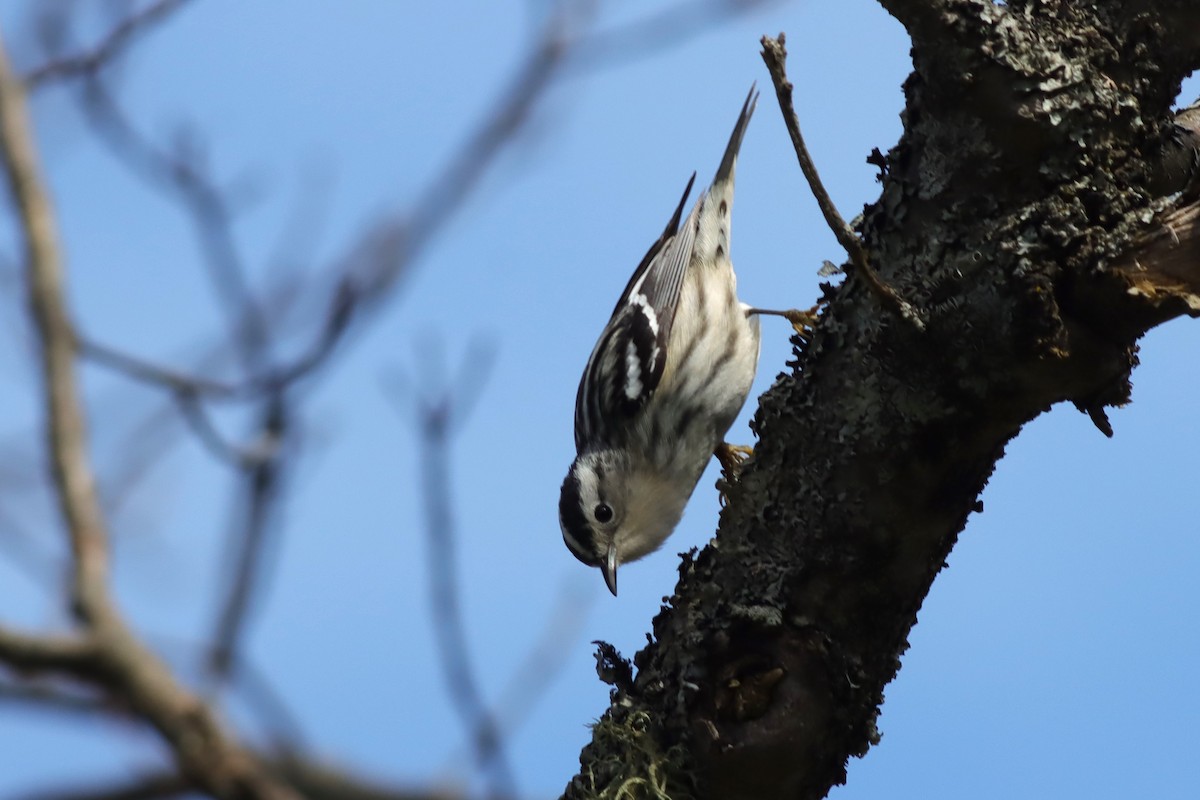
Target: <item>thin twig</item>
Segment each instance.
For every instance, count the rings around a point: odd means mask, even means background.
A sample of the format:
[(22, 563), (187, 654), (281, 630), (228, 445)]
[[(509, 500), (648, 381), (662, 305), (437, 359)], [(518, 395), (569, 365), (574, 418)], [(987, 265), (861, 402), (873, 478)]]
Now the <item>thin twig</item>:
[(228, 202), (205, 171), (200, 159), (169, 151), (153, 143), (137, 130), (97, 76), (90, 76), (82, 89), (84, 115), (102, 142), (136, 174), (178, 198), (187, 211), (206, 265), (210, 284), (230, 323), (233, 342), (247, 374), (263, 372), (271, 337), (263, 312), (249, 285), (248, 272), (232, 231), (233, 213)]
[(856, 274), (863, 278), (869, 288), (883, 304), (913, 324), (919, 330), (924, 330), (925, 324), (919, 312), (881, 279), (870, 263), (862, 242), (841, 216), (822, 183), (814, 163), (803, 140), (793, 101), (793, 84), (787, 79), (785, 37), (781, 32), (776, 40), (766, 36), (762, 37), (762, 57), (768, 69), (775, 87), (778, 101), (802, 171), (832, 232), (849, 255)]
[(276, 457), (280, 448), (280, 438), (270, 430), (261, 430), (257, 439), (246, 445), (232, 443), (222, 435), (199, 399), (185, 392), (175, 395), (183, 419), (202, 444), (220, 461), (239, 469), (252, 469)]
[(158, 0), (119, 22), (88, 51), (73, 55), (56, 58), (29, 72), (23, 80), (30, 91), (48, 82), (93, 74), (116, 58), (138, 38), (166, 19), (189, 0)]
[(170, 391), (219, 399), (236, 395), (241, 387), (204, 377), (188, 374), (173, 368), (162, 366), (77, 335), (77, 347), (80, 355), (102, 366), (140, 382), (158, 385)]
[(76, 342), (80, 355), (129, 379), (199, 399), (230, 401), (260, 401), (263, 396), (286, 390), (311, 375), (326, 361), (344, 332), (355, 309), (356, 301), (346, 281), (333, 292), (324, 324), (311, 344), (290, 362), (278, 367), (268, 367), (237, 382), (220, 381), (164, 366), (138, 356), (123, 352), (76, 333)]
[(237, 552), (230, 561), (233, 565), (227, 591), (221, 604), (207, 659), (208, 676), (218, 683), (224, 682), (236, 669), (238, 652), (253, 599), (262, 588), (263, 557), (271, 531), (274, 512), (282, 495), (287, 463), (281, 453), (282, 443), (288, 436), (288, 412), (281, 396), (268, 406), (260, 427), (265, 436), (278, 444), (270, 456), (248, 467), (245, 476), (246, 510), (240, 526), (230, 539)]
[(412, 405), (421, 446), (421, 472), (426, 521), (430, 591), (430, 605), (441, 664), (453, 703), (467, 730), (477, 763), (490, 772), (490, 797), (515, 797), (515, 781), (505, 753), (501, 731), (481, 692), (470, 658), (461, 602), (462, 592), (458, 575), (457, 533), (453, 515), (450, 460), (451, 438), (467, 415), (467, 405), (479, 396), (478, 384), (488, 368), (478, 348), (475, 357), (466, 359), (456, 387), (445, 387), (445, 381), (431, 377), (443, 367), (440, 363), (428, 363), (419, 384), (392, 381), (393, 399), (400, 405)]

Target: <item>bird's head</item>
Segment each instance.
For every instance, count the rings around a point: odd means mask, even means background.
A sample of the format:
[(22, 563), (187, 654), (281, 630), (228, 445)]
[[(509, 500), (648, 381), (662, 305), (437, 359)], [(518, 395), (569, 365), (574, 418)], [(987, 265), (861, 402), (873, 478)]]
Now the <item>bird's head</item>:
[(575, 459), (562, 485), (559, 508), (559, 519), (564, 541), (572, 553), (586, 565), (599, 568), (610, 591), (617, 595), (617, 570), (620, 565), (636, 560), (659, 548), (678, 523), (692, 487), (672, 487), (663, 482), (660, 471), (642, 467), (622, 451), (609, 449), (583, 453)]

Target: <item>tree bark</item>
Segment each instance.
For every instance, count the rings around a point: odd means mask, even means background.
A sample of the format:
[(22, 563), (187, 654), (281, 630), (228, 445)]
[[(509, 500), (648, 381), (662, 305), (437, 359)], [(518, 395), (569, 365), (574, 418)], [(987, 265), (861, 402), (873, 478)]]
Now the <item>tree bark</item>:
[(633, 797), (820, 798), (845, 778), (845, 763), (877, 742), (876, 721), (885, 686), (895, 675), (921, 604), (1007, 444), (1028, 421), (1059, 401), (1072, 401), (1110, 435), (1102, 408), (1127, 402), (1140, 335), (1177, 315), (1200, 315), (1200, 206), (1195, 201), (1196, 135), (1190, 115), (1170, 113), (1182, 79), (1200, 63), (1200, 8), (1187, 1), (1069, 3), (1055, 0), (880, 0), (912, 36), (914, 71), (905, 82), (904, 135), (880, 162), (882, 190), (858, 228), (871, 263), (883, 280), (922, 315), (924, 330), (884, 307), (856, 276), (826, 291), (827, 304), (810, 342), (798, 342), (792, 369), (763, 396), (753, 424), (761, 442), (731, 494), (715, 543), (684, 559), (671, 601), (653, 621), (653, 640), (634, 659), (636, 676), (612, 650), (601, 651), (601, 675), (614, 685), (610, 704), (564, 797), (589, 799), (624, 786)]

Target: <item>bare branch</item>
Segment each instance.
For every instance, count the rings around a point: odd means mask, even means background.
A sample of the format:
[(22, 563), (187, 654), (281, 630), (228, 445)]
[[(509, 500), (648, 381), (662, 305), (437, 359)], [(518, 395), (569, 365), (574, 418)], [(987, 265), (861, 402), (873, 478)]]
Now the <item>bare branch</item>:
[[(15, 633), (0, 628), (0, 659), (17, 669), (22, 669), (35, 676), (25, 680), (19, 675), (0, 681), (0, 703), (8, 705), (20, 704), (44, 711), (94, 717), (101, 714), (129, 720), (129, 708), (86, 684), (45, 678), (47, 673), (58, 672), (68, 678), (86, 671), (95, 660), (95, 652), (88, 641)], [(242, 658), (236, 678), (236, 690), (239, 698), (254, 715), (265, 732), (271, 751), (296, 757), (307, 749), (306, 738), (299, 720), (268, 679), (264, 677), (251, 660)], [(548, 651), (547, 657), (553, 659), (557, 654)], [(196, 649), (188, 644), (187, 651)]]
[(787, 79), (785, 37), (781, 32), (777, 38), (762, 37), (762, 57), (771, 75), (776, 91), (778, 101), (802, 171), (832, 232), (849, 255), (855, 274), (863, 278), (869, 288), (883, 304), (922, 331), (925, 325), (920, 313), (880, 278), (870, 263), (861, 241), (841, 216), (820, 179), (818, 172), (803, 140), (793, 103), (793, 84)]
[[(440, 790), (404, 789), (370, 781), (359, 775), (341, 770), (328, 763), (315, 761), (305, 756), (294, 746), (298, 740), (298, 728), (278, 701), (271, 698), (272, 716), (288, 729), (286, 742), (272, 754), (260, 753), (256, 758), (278, 780), (289, 785), (308, 800), (465, 800), (460, 793)], [(94, 781), (85, 782), (86, 788), (49, 790), (26, 795), (30, 800), (108, 800), (112, 798), (169, 797), (184, 791), (193, 792), (196, 787), (170, 768), (107, 785)], [(35, 708), (62, 713), (93, 715), (103, 713), (125, 717), (127, 710), (106, 701), (101, 697), (92, 697), (52, 684), (13, 684), (0, 682), (0, 702), (27, 704)], [(262, 700), (271, 692), (250, 669), (243, 669), (239, 678), (244, 681), (252, 677), (257, 684), (253, 691)]]
[[(178, 685), (171, 673), (130, 631), (109, 597), (107, 535), (87, 451), (86, 427), (74, 370), (74, 339), (64, 300), (64, 279), (52, 209), (41, 178), (30, 133), (23, 86), (0, 47), (0, 152), (10, 194), (17, 211), (32, 314), (38, 341), (47, 412), (45, 433), (57, 498), (71, 544), (75, 614), (90, 629), (95, 656), (91, 663), (69, 662), (77, 673), (99, 672), (107, 685), (154, 725), (171, 744), (182, 771), (209, 792), (223, 798), (291, 798), (291, 793), (262, 774), (252, 758), (231, 742), (206, 707)], [(10, 635), (10, 651), (17, 657), (49, 656), (31, 641)]]
[(56, 58), (33, 70), (25, 76), (24, 82), (30, 91), (51, 82), (95, 74), (103, 67), (117, 58), (139, 38), (167, 19), (189, 0), (158, 0), (119, 22), (89, 50), (78, 54)]
[(41, 347), (41, 368), (48, 411), (46, 434), (60, 510), (68, 528), (74, 560), (74, 587), (78, 612), (91, 622), (107, 608), (107, 546), (100, 506), (88, 461), (86, 431), (73, 368), (74, 350), (72, 330), (62, 298), (62, 271), (55, 223), (49, 200), (39, 176), (33, 143), (30, 137), (23, 88), (9, 67), (6, 54), (0, 52), (0, 148), (9, 190), (19, 213), (30, 306)]
[(86, 638), (28, 634), (0, 627), (0, 660), (17, 670), (28, 671), (46, 671), (78, 674), (89, 670), (96, 657), (97, 651), (94, 641)]

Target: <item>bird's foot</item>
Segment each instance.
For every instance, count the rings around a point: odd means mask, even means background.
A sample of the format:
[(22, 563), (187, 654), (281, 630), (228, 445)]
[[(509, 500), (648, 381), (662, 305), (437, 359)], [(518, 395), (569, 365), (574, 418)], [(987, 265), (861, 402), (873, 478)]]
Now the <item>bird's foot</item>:
[(811, 336), (812, 329), (817, 325), (819, 305), (815, 305), (806, 310), (793, 309), (785, 310), (752, 309), (751, 313), (784, 317), (791, 323), (797, 335), (806, 340)]
[(753, 448), (747, 446), (737, 445), (722, 442), (714, 449), (714, 455), (720, 463), (722, 468), (721, 476), (716, 483), (721, 507), (724, 508), (728, 503), (728, 496), (727, 491), (740, 474), (744, 464), (753, 454)]

